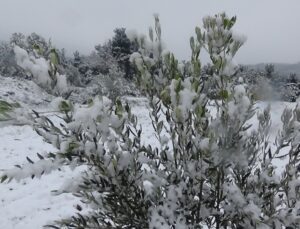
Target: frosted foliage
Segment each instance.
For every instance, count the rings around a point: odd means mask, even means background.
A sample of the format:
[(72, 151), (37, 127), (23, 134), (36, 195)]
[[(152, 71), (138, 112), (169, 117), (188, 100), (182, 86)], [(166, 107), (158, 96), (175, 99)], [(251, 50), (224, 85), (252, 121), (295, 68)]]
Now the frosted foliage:
[[(183, 221), (183, 228), (194, 228), (198, 223), (209, 228), (271, 228), (275, 225), (283, 226), (290, 225), (297, 225), (297, 217), (279, 224), (286, 212), (278, 214), (277, 209), (287, 209), (286, 205), (276, 203), (289, 201), (287, 196), (297, 200), (298, 173), (294, 171), (288, 177), (276, 175), (273, 159), (279, 155), (282, 149), (297, 141), (288, 139), (298, 139), (298, 132), (289, 132), (296, 118), (291, 112), (286, 112), (282, 118), (285, 127), (275, 149), (269, 145), (270, 118), (268, 108), (258, 118), (258, 129), (252, 128), (248, 121), (252, 118), (256, 118), (254, 104), (247, 86), (242, 79), (234, 85), (232, 81), (237, 69), (234, 59), (235, 54), (246, 40), (244, 36), (239, 35), (231, 29), (236, 21), (235, 17), (229, 18), (223, 13), (212, 16), (208, 16), (203, 19), (203, 29), (195, 28), (196, 36), (190, 39), (192, 54), (188, 67), (184, 69), (171, 53), (162, 50), (159, 57), (150, 54), (154, 46), (158, 46), (161, 37), (159, 21), (156, 17), (155, 28), (149, 32), (151, 46), (141, 46), (139, 51), (131, 56), (131, 60), (140, 72), (139, 79), (142, 88), (153, 98), (150, 102), (154, 129), (161, 144), (158, 154), (160, 164), (156, 166), (148, 163), (148, 173), (142, 177), (152, 183), (146, 183), (147, 197), (152, 199), (160, 197), (156, 207), (151, 207), (151, 215), (150, 224), (152, 228), (164, 228), (166, 224), (178, 227)], [(201, 64), (198, 58), (202, 49), (208, 52), (213, 70), (207, 81), (213, 85), (215, 90), (215, 99), (208, 99), (202, 90), (207, 82), (201, 78)], [(286, 196), (279, 194), (283, 179), (287, 182)], [(169, 136), (171, 144), (163, 144), (165, 136)], [(161, 121), (169, 124), (161, 125)], [(297, 159), (293, 159), (295, 163), (299, 163)]]
[(68, 90), (68, 86), (67, 79), (66, 75), (59, 75), (58, 73), (57, 77), (57, 81), (56, 86), (57, 91), (61, 94), (67, 92)]
[(169, 229), (169, 227), (165, 219), (163, 218), (165, 217), (160, 216), (158, 212), (154, 211), (151, 216), (151, 219), (149, 224), (149, 228), (152, 229), (160, 228), (163, 229)]
[(222, 72), (222, 74), (227, 75), (229, 76), (234, 74), (236, 72), (237, 66), (234, 62), (233, 60), (228, 60), (228, 61), (225, 67)]
[(39, 178), (44, 174), (48, 174), (54, 170), (56, 170), (60, 168), (61, 166), (61, 162), (60, 160), (56, 161), (46, 160), (40, 160), (33, 164), (29, 164), (25, 165), (21, 168), (17, 168), (9, 170), (5, 172), (5, 175), (18, 181), (25, 178), (30, 177), (33, 175)]
[(30, 72), (33, 76), (35, 83), (44, 88), (48, 90), (53, 91), (56, 93), (62, 94), (68, 91), (68, 85), (66, 75), (60, 75), (57, 71), (53, 77), (50, 77), (49, 72), (51, 68), (50, 67), (50, 61), (47, 60), (42, 57), (35, 57), (34, 55), (30, 54), (25, 50), (15, 45), (14, 49), (15, 57), (18, 65), (26, 71)]
[(234, 40), (241, 43), (245, 43), (247, 39), (246, 36), (243, 35), (235, 32), (233, 32), (232, 35), (233, 40)]
[(0, 114), (0, 118), (1, 122), (0, 123), (0, 127), (4, 127), (10, 125), (33, 125), (33, 123), (30, 119), (29, 115), (28, 114), (29, 110), (25, 108), (15, 108), (14, 110), (9, 112), (5, 113), (5, 115)]
[(209, 138), (203, 138), (199, 144), (201, 150), (205, 150), (209, 149)]
[(134, 41), (132, 40), (138, 39), (138, 32), (135, 30), (126, 30), (125, 32), (128, 38), (128, 39)]
[[(72, 127), (72, 129), (76, 129), (82, 127), (85, 129), (89, 127), (90, 128), (92, 128), (94, 123), (93, 123), (101, 113), (107, 111), (107, 108), (108, 110), (110, 104), (108, 100), (104, 97), (104, 101), (101, 101), (97, 96), (92, 103), (92, 104), (86, 106), (82, 105), (78, 105), (78, 106), (73, 115), (74, 121), (69, 124), (69, 127)], [(105, 123), (103, 119), (103, 124)]]
[(32, 73), (37, 83), (45, 87), (46, 87), (50, 86), (51, 80), (48, 73), (49, 67), (49, 63), (43, 58), (36, 58), (28, 54), (27, 51), (15, 45), (14, 50), (15, 54), (17, 63), (19, 66)]
[(226, 61), (230, 62), (242, 44), (244, 44), (246, 40), (245, 36), (240, 35), (232, 30), (231, 28), (234, 24), (236, 19), (234, 18), (226, 18), (225, 14), (219, 14), (214, 17), (208, 16), (203, 19), (203, 25), (207, 32), (205, 38), (207, 41), (211, 54), (214, 58), (219, 57), (219, 55), (222, 51), (223, 48), (227, 49), (228, 53), (226, 57)]
[(234, 184), (227, 183), (226, 185), (225, 183), (223, 189), (226, 194), (227, 194), (228, 200), (231, 204), (236, 205), (234, 206), (238, 208), (242, 208), (246, 205), (246, 201), (239, 188)]
[(144, 189), (146, 193), (146, 195), (151, 195), (151, 194), (153, 191), (153, 185), (149, 180), (148, 182), (147, 180), (143, 182)]
[(59, 109), (60, 104), (64, 101), (66, 101), (61, 97), (56, 97), (51, 101), (50, 106), (53, 110), (58, 111)]
[[(193, 104), (195, 97), (196, 99), (197, 93), (193, 91), (190, 78), (186, 78), (182, 83), (177, 80), (172, 80), (171, 84), (169, 89), (170, 91), (171, 102), (173, 106), (178, 108), (177, 118), (182, 119), (186, 119), (188, 116), (189, 111), (193, 110), (194, 109), (196, 104)], [(183, 89), (178, 92), (179, 83)]]
[(228, 105), (228, 112), (231, 117), (234, 118), (242, 117), (246, 115), (249, 108), (250, 108), (251, 104), (251, 102), (247, 94), (246, 95), (246, 90), (244, 86), (242, 85), (236, 85), (234, 89), (234, 101), (229, 102)]
[(73, 193), (80, 190), (79, 186), (83, 183), (83, 179), (82, 174), (79, 174), (79, 176), (70, 178), (71, 179), (67, 179), (61, 187), (54, 193), (57, 195), (64, 193)]

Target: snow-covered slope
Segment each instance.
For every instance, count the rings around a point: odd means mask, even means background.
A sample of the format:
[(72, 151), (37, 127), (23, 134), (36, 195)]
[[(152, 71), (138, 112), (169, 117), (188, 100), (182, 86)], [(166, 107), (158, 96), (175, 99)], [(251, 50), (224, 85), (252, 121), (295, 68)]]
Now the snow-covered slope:
[(45, 105), (49, 103), (53, 97), (47, 93), (32, 81), (24, 79), (7, 77), (0, 76), (0, 100), (8, 100), (14, 102), (16, 102), (27, 105), (32, 107), (41, 106)]
[[(49, 175), (45, 175), (42, 179), (26, 179), (19, 182), (13, 181), (8, 184), (0, 184), (0, 228), (12, 229), (15, 228), (29, 229), (42, 228), (42, 226), (54, 220), (71, 215), (75, 210), (71, 207), (80, 201), (70, 194), (63, 194), (59, 196), (52, 195), (51, 191), (57, 189), (63, 184), (66, 179), (70, 179), (80, 172), (80, 168), (73, 171), (66, 169), (61, 171), (57, 171)], [(26, 156), (35, 159), (37, 158), (36, 153), (42, 154), (54, 150), (53, 146), (46, 143), (28, 126), (10, 126), (0, 129), (0, 171), (11, 168), (15, 165), (26, 163)], [(49, 103), (53, 97), (45, 92), (35, 84), (32, 81), (14, 78), (9, 78), (0, 76), (0, 99), (12, 101), (21, 103), (23, 106), (27, 106), (36, 109), (42, 108)]]

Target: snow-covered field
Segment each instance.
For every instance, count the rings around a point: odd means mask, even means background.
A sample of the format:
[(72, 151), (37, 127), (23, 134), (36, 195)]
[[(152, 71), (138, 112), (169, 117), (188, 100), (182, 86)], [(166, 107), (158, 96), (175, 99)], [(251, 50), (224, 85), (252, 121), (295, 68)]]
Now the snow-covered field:
[[(51, 195), (52, 190), (59, 189), (65, 181), (71, 179), (77, 175), (83, 168), (78, 168), (73, 171), (69, 169), (65, 169), (43, 176), (42, 179), (26, 179), (19, 182), (13, 181), (9, 183), (0, 184), (0, 229), (38, 229), (54, 220), (71, 215), (76, 209), (72, 207), (80, 201), (71, 194)], [(12, 168), (14, 165), (26, 162), (26, 155), (33, 159), (37, 159), (36, 152), (41, 154), (55, 150), (52, 146), (46, 143), (28, 126), (9, 126), (0, 129), (0, 172), (6, 169)], [(43, 108), (52, 97), (46, 94), (31, 81), (21, 81), (16, 79), (0, 77), (0, 99), (8, 99), (14, 101), (20, 101), (25, 105), (31, 106), (38, 110)], [(145, 99), (136, 99), (130, 98), (133, 109), (139, 119), (140, 124), (142, 124), (144, 133), (143, 138), (147, 143), (154, 144), (156, 140), (152, 130), (151, 123), (148, 117), (148, 111), (145, 104)], [(280, 116), (285, 107), (293, 108), (296, 104), (279, 102), (274, 102), (271, 107), (272, 115), (272, 134), (271, 139), (275, 140), (275, 136), (281, 126)], [(257, 105), (261, 109), (266, 106), (266, 103), (261, 103)]]
[[(78, 173), (78, 170), (72, 171), (66, 169), (63, 171), (57, 171), (49, 175), (45, 175), (42, 179), (26, 179), (19, 182), (13, 181), (8, 184), (1, 184), (0, 189), (0, 212), (2, 213), (0, 217), (0, 228), (5, 228), (9, 229), (16, 228), (40, 228), (50, 221), (69, 215), (74, 212), (72, 206), (78, 202), (75, 197), (70, 194), (64, 194), (57, 196), (51, 195), (51, 190), (59, 188), (65, 180), (70, 178)], [(10, 127), (2, 128), (0, 132), (1, 143), (0, 150), (0, 166), (1, 170), (11, 168), (15, 165), (25, 163), (27, 155), (32, 158), (36, 158), (36, 152), (48, 152), (53, 150), (52, 146), (46, 143), (28, 126), (22, 127)]]

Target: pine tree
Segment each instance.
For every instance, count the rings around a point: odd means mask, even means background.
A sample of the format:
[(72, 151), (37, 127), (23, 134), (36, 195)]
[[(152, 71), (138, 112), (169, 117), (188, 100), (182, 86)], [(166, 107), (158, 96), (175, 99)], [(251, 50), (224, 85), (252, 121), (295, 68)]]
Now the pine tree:
[(113, 56), (116, 58), (119, 64), (125, 73), (125, 77), (128, 78), (132, 77), (133, 72), (129, 61), (130, 54), (132, 53), (132, 43), (127, 36), (125, 32), (125, 28), (118, 28), (114, 30), (115, 35), (112, 39), (111, 46)]

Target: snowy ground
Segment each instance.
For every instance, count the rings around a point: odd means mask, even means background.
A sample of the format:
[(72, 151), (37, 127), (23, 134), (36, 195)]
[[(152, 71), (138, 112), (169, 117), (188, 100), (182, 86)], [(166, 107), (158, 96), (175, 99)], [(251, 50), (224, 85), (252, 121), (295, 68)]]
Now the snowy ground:
[[(50, 190), (57, 189), (63, 184), (64, 180), (75, 175), (78, 171), (73, 172), (69, 170), (57, 171), (40, 179), (26, 179), (20, 182), (13, 181), (8, 184), (1, 184), (0, 189), (0, 212), (2, 213), (0, 217), (0, 228), (27, 228), (40, 228), (46, 223), (59, 218), (70, 215), (75, 211), (71, 207), (78, 202), (75, 197), (70, 194), (65, 194), (58, 196), (51, 195)], [(15, 165), (24, 163), (27, 155), (32, 158), (36, 158), (36, 152), (42, 152), (53, 150), (52, 146), (46, 143), (29, 127), (24, 127), (8, 127), (1, 129), (0, 134), (1, 141), (0, 152), (0, 169), (6, 169), (11, 168)]]
[[(67, 179), (71, 179), (79, 173), (82, 168), (73, 171), (66, 169), (62, 171), (57, 171), (45, 176), (41, 179), (26, 179), (20, 182), (13, 181), (7, 184), (0, 184), (0, 229), (37, 229), (50, 222), (70, 215), (76, 211), (72, 206), (79, 204), (79, 200), (71, 194), (64, 194), (57, 196), (51, 194), (51, 191), (59, 188)], [(51, 145), (46, 143), (28, 126), (11, 126), (0, 129), (0, 171), (10, 168), (17, 164), (23, 164), (26, 160), (26, 156), (36, 160), (36, 152), (41, 154), (54, 150)], [(30, 105), (37, 109), (42, 108), (52, 97), (42, 92), (36, 85), (29, 81), (21, 81), (16, 79), (0, 77), (0, 99), (8, 99), (14, 101), (20, 101), (25, 105)], [(144, 136), (144, 140), (151, 144), (156, 142), (152, 129), (151, 123), (148, 117), (148, 111), (145, 106), (146, 102), (142, 99), (136, 99), (130, 98), (129, 100), (133, 107), (133, 111), (137, 114), (139, 121), (143, 126)], [(277, 102), (272, 104), (272, 130), (274, 134), (273, 139), (281, 126), (280, 121), (280, 115), (285, 107), (293, 108), (294, 104), (289, 103)], [(258, 105), (261, 109), (267, 105), (264, 102)]]
[[(74, 212), (72, 206), (76, 204), (78, 200), (70, 194), (65, 194), (58, 196), (51, 195), (51, 190), (58, 189), (63, 183), (67, 179), (71, 178), (76, 175), (79, 171), (71, 171), (67, 169), (64, 171), (57, 171), (40, 179), (26, 179), (20, 182), (13, 181), (8, 184), (0, 184), (0, 228), (12, 229), (17, 228), (31, 229), (39, 228), (55, 219), (70, 215)], [(26, 160), (26, 156), (33, 158), (37, 158), (36, 153), (43, 153), (52, 151), (54, 147), (44, 142), (29, 126), (8, 126), (0, 129), (0, 137), (1, 141), (0, 148), (0, 171), (11, 168), (17, 164), (23, 164)], [(26, 81), (10, 78), (0, 77), (1, 82), (0, 93), (0, 99), (21, 102), (24, 106), (29, 105), (34, 108), (42, 107), (53, 98), (45, 93), (31, 81)]]

